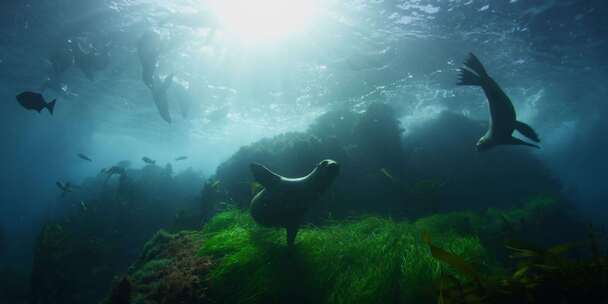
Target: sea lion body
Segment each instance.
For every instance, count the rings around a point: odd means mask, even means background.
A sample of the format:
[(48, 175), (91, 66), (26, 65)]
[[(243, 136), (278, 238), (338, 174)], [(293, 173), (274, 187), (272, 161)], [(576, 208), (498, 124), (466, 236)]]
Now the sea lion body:
[(515, 129), (525, 136), (536, 142), (541, 142), (537, 134), (531, 127), (524, 123), (517, 120), (515, 109), (511, 101), (494, 79), (490, 77), (481, 63), (474, 54), (471, 53), (465, 63), (464, 68), (460, 70), (460, 80), (458, 85), (465, 85), (480, 86), (483, 90), (487, 98), (490, 112), (489, 127), (485, 135), (481, 137), (476, 146), (478, 151), (484, 151), (498, 145), (524, 145), (539, 148), (539, 146), (521, 140), (512, 136)]
[(339, 165), (333, 160), (324, 160), (306, 176), (298, 178), (288, 178), (281, 176), (258, 164), (251, 164), (251, 170), (256, 181), (260, 183), (264, 188), (253, 197), (250, 210), (253, 219), (259, 224), (268, 227), (281, 227), (287, 229), (287, 244), (292, 247), (298, 230), (306, 213), (329, 187), (339, 173)]
[(171, 123), (172, 121), (169, 109), (169, 105), (167, 95), (167, 91), (173, 82), (173, 73), (161, 81), (160, 79), (154, 81), (154, 85), (151, 89), (154, 102), (160, 115), (166, 122)]

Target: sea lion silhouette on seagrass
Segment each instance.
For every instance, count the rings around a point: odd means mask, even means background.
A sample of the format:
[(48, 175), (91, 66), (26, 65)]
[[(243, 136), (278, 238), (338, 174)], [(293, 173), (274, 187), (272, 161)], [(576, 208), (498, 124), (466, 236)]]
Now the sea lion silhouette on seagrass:
[(528, 125), (516, 120), (516, 113), (513, 104), (509, 98), (500, 87), (488, 74), (480, 61), (474, 54), (470, 53), (468, 58), (464, 64), (464, 68), (460, 69), (460, 77), (458, 85), (480, 86), (483, 90), (487, 98), (490, 112), (490, 123), (489, 128), (484, 136), (480, 138), (476, 146), (478, 151), (484, 151), (499, 145), (522, 145), (539, 148), (538, 145), (532, 144), (511, 136), (515, 129), (528, 138), (538, 143), (540, 140), (536, 132)]
[(250, 211), (253, 218), (258, 224), (268, 227), (282, 227), (287, 229), (287, 245), (292, 248), (299, 228), (302, 223), (304, 215), (330, 186), (339, 173), (339, 164), (332, 160), (323, 160), (306, 176), (298, 178), (287, 178), (277, 174), (262, 165), (255, 163), (251, 164), (250, 168), (256, 181), (262, 185), (263, 189), (255, 195), (251, 202)]

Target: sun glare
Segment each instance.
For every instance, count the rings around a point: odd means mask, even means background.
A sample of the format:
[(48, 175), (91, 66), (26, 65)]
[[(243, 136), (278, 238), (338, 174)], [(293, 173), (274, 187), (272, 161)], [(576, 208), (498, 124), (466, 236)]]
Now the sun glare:
[(282, 39), (290, 35), (304, 32), (312, 23), (318, 9), (317, 1), (313, 0), (217, 0), (211, 3), (211, 9), (215, 12), (222, 26), (222, 31), (228, 35), (234, 37), (243, 42), (251, 43), (270, 42)]

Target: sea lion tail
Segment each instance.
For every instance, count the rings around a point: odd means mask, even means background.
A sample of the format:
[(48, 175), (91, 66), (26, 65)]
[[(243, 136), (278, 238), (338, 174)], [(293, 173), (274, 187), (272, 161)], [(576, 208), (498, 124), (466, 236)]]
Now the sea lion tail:
[(522, 134), (528, 138), (536, 142), (540, 142), (540, 139), (538, 135), (533, 128), (526, 124), (522, 122), (518, 121), (516, 121), (515, 129)]
[(52, 101), (46, 104), (46, 108), (47, 108), (51, 115), (53, 115), (54, 109), (56, 103), (56, 99), (53, 99)]

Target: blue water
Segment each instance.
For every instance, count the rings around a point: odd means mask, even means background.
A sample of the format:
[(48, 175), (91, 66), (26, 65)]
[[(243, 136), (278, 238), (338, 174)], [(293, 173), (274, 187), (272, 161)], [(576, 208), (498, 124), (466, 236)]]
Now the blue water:
[[(554, 174), (563, 185), (563, 192), (587, 214), (600, 219), (605, 217), (608, 143), (607, 113), (608, 46), (606, 38), (608, 5), (604, 1), (510, 0), (323, 1), (287, 6), (263, 0), (254, 5), (235, 2), (233, 7), (220, 7), (212, 1), (80, 0), (1, 1), (0, 7), (0, 138), (2, 142), (0, 208), (0, 254), (0, 264), (11, 264), (26, 269), (31, 265), (33, 241), (47, 215), (49, 203), (59, 197), (56, 180), (79, 181), (125, 159), (141, 168), (141, 156), (149, 156), (162, 165), (186, 154), (189, 160), (172, 164), (177, 172), (191, 167), (207, 176), (242, 146), (284, 132), (305, 130), (318, 116), (332, 109), (350, 109), (361, 112), (371, 103), (381, 100), (397, 110), (405, 134), (446, 110), (478, 120), (487, 120), (487, 103), (480, 89), (456, 87), (456, 71), (469, 52), (475, 52), (513, 101), (520, 119), (534, 126), (542, 138), (542, 149), (533, 152)], [(50, 57), (55, 51), (78, 44), (99, 49), (107, 45), (109, 61), (95, 70), (92, 81), (75, 65), (62, 74), (63, 89), (45, 89), (43, 95), (49, 100), (58, 98), (54, 115), (24, 110), (15, 100), (15, 95), (26, 90), (38, 91), (51, 72)], [(176, 78), (168, 93), (172, 123), (165, 122), (158, 113), (149, 90), (142, 81), (137, 44), (143, 32), (155, 30), (163, 41), (157, 73), (164, 77), (174, 72)], [(82, 152), (95, 160), (90, 164), (75, 156)], [(250, 11), (251, 15), (235, 15), (231, 10)]]

